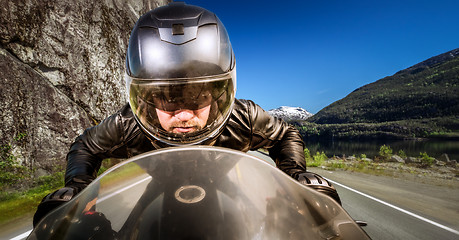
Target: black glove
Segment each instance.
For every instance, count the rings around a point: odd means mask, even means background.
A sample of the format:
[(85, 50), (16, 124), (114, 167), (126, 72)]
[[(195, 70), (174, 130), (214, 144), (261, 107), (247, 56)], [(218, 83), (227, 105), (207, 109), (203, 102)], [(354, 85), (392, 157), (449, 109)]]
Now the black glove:
[(340, 197), (339, 197), (338, 193), (331, 183), (329, 182), (321, 176), (315, 173), (310, 172), (306, 172), (298, 175), (297, 180), (302, 184), (312, 188), (331, 197), (341, 205)]
[(82, 214), (72, 227), (75, 231), (69, 239), (91, 239), (112, 240), (116, 239), (116, 232), (112, 229), (111, 222), (107, 219), (103, 213), (93, 211), (83, 212)]
[(54, 192), (49, 194), (43, 198), (40, 204), (38, 205), (37, 210), (33, 218), (33, 226), (35, 229), (35, 227), (43, 217), (56, 208), (64, 203), (69, 201), (70, 200), (81, 190), (77, 187), (64, 187)]

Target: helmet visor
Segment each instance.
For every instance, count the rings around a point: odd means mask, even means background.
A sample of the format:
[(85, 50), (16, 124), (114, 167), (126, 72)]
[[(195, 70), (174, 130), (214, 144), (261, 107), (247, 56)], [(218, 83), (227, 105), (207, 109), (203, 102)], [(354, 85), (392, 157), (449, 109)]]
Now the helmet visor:
[[(141, 126), (148, 134), (161, 141), (172, 145), (195, 144), (203, 141), (217, 134), (225, 123), (230, 114), (234, 100), (235, 90), (233, 74), (229, 73), (210, 77), (188, 79), (158, 80), (138, 79), (127, 76), (130, 96), (130, 103), (132, 110)], [(188, 112), (186, 118), (180, 117), (180, 114), (184, 111)]]

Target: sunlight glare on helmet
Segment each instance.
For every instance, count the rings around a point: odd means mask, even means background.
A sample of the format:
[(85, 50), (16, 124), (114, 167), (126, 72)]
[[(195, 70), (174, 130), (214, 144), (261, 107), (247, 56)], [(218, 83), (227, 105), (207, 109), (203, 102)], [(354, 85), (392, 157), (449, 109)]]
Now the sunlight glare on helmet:
[(200, 27), (198, 31), (198, 36), (196, 40), (196, 48), (192, 48), (194, 49), (195, 53), (200, 55), (202, 60), (204, 61), (213, 63), (218, 62), (219, 54), (218, 44), (219, 42), (217, 38), (216, 32), (215, 30), (216, 26), (211, 25), (207, 25), (209, 26)]
[(147, 59), (148, 61), (143, 60), (143, 65), (144, 63), (147, 68), (152, 68), (156, 69), (165, 67), (167, 66), (159, 66), (159, 64), (163, 64), (169, 62), (164, 60), (170, 57), (168, 56), (167, 52), (167, 48), (162, 47), (162, 43), (155, 41), (150, 41), (140, 47), (145, 48), (146, 51), (140, 51), (140, 53), (144, 53), (144, 56), (140, 56), (141, 59)]

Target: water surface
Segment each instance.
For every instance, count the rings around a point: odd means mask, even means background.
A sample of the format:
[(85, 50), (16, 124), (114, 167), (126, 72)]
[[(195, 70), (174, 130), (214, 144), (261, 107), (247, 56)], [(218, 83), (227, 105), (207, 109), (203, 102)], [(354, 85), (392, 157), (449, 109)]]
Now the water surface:
[(329, 157), (336, 156), (344, 156), (342, 155), (350, 156), (354, 155), (359, 156), (364, 153), (368, 157), (373, 157), (379, 155), (379, 150), (382, 145), (386, 145), (390, 146), (394, 154), (396, 154), (401, 150), (403, 150), (407, 156), (419, 157), (420, 152), (425, 152), (432, 157), (438, 158), (445, 153), (448, 155), (450, 160), (454, 159), (459, 161), (459, 141), (431, 140), (416, 141), (412, 140), (400, 141), (352, 141), (346, 140), (340, 141), (334, 140), (336, 141), (305, 142), (306, 146), (312, 154), (318, 151), (323, 152)]

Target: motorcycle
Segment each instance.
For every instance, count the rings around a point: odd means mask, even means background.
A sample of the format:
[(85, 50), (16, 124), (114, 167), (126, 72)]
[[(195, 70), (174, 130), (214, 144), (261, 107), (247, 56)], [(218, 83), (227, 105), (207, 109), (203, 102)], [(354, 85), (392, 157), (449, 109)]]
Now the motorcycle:
[(74, 198), (48, 214), (35, 228), (27, 238), (31, 240), (38, 239), (293, 239), (371, 239), (335, 200), (301, 184), (277, 168), (274, 163), (245, 153), (224, 148), (203, 146), (194, 146), (157, 150), (133, 157), (109, 169), (95, 180)]

